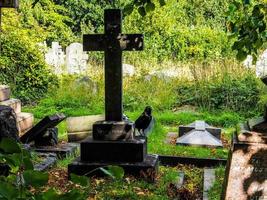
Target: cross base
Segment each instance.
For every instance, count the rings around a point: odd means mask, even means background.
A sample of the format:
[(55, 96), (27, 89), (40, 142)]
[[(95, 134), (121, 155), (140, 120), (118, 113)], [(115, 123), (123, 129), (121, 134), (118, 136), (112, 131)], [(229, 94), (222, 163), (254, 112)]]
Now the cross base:
[(110, 141), (125, 140), (129, 140), (133, 139), (133, 124), (132, 122), (124, 121), (99, 121), (93, 124), (93, 139), (96, 140), (105, 140)]
[(98, 162), (102, 161), (107, 162), (142, 162), (147, 154), (147, 145), (146, 140), (142, 140), (120, 141), (109, 141), (93, 140), (93, 139), (89, 137), (89, 138), (81, 142), (80, 147), (81, 145), (80, 151), (81, 149), (81, 160), (85, 162)]
[(106, 175), (100, 170), (94, 170), (100, 167), (104, 167), (110, 165), (114, 165), (122, 167), (127, 175), (132, 175), (138, 178), (143, 178), (147, 180), (147, 181), (154, 182), (158, 172), (158, 168), (159, 162), (158, 155), (147, 155), (143, 161), (141, 162), (131, 162), (133, 163), (125, 162), (84, 162), (79, 158), (76, 159), (73, 163), (68, 165), (68, 169), (69, 177), (71, 173), (73, 173), (82, 176), (82, 175), (91, 176), (96, 176), (100, 177)]

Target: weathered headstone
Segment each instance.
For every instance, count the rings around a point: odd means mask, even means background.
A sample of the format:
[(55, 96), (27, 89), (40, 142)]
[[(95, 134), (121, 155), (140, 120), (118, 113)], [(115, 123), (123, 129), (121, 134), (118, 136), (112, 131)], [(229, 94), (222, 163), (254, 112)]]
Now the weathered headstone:
[(66, 49), (66, 64), (67, 70), (69, 74), (80, 74), (86, 72), (87, 67), (88, 55), (87, 53), (83, 51), (83, 45), (80, 43), (71, 43)]
[(194, 121), (196, 122), (190, 124), (186, 126), (179, 126), (179, 137), (176, 142), (177, 145), (191, 145), (198, 146), (217, 147), (221, 147), (223, 146), (221, 140), (221, 129), (215, 128), (210, 126), (206, 123), (203, 121)]
[(105, 51), (105, 121), (96, 122), (93, 126), (93, 137), (81, 143), (81, 157), (68, 166), (68, 172), (80, 175), (84, 175), (93, 170), (101, 166), (111, 165), (117, 165), (122, 166), (127, 173), (138, 175), (142, 174), (141, 171), (145, 172), (150, 171), (150, 178), (153, 179), (157, 171), (158, 159), (158, 155), (147, 155), (147, 147), (146, 140), (134, 140), (131, 136), (133, 133), (133, 124), (127, 120), (123, 121), (122, 92), (122, 51), (143, 50), (143, 35), (139, 34), (121, 34), (121, 23), (122, 21), (121, 10), (117, 9), (108, 9), (110, 10), (105, 10), (104, 19), (105, 34), (88, 35), (84, 35), (84, 50), (89, 51)]

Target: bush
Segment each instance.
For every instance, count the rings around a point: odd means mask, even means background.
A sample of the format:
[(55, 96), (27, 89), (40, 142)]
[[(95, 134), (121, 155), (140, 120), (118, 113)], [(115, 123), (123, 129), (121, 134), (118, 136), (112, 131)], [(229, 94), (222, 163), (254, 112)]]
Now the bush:
[(44, 61), (43, 56), (38, 48), (38, 46), (33, 43), (30, 38), (20, 33), (14, 32), (9, 33), (5, 32), (1, 36), (1, 42), (2, 46), (0, 58), (0, 69), (1, 73), (0, 80), (1, 83), (10, 85), (13, 93), (15, 97), (20, 99), (25, 102), (29, 102), (34, 100), (39, 99), (45, 95), (48, 89), (52, 85), (57, 84), (57, 79), (50, 72)]
[(259, 87), (258, 80), (255, 75), (250, 72), (244, 72), (240, 73), (237, 69), (235, 72), (226, 72), (222, 74), (216, 74), (211, 77), (204, 78), (200, 76), (198, 80), (185, 82), (177, 86), (177, 104), (182, 105), (186, 104), (201, 107), (205, 109), (211, 110), (218, 109), (223, 109), (230, 110), (238, 112), (243, 112), (248, 114), (254, 112), (258, 109), (258, 104), (260, 97), (260, 91)]

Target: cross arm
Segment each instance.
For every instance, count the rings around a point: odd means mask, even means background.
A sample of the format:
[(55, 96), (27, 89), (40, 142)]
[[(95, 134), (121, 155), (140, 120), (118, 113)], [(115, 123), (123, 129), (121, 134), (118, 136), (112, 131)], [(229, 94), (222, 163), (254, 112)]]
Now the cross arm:
[(120, 42), (121, 50), (128, 51), (140, 51), (144, 49), (144, 36), (141, 34), (123, 34), (121, 37)]
[(86, 51), (103, 51), (105, 50), (106, 42), (105, 35), (101, 34), (93, 34), (91, 35), (83, 35), (83, 50)]

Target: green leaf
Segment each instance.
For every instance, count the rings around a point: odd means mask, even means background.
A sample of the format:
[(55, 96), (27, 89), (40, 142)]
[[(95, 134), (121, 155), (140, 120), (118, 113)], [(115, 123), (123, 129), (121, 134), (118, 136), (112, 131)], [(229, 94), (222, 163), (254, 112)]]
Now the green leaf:
[(32, 159), (26, 158), (23, 159), (23, 165), (24, 163), (25, 170), (33, 170), (34, 168), (33, 164), (31, 160)]
[(47, 190), (47, 191), (40, 194), (37, 194), (35, 197), (36, 200), (58, 200), (60, 199), (60, 195), (53, 189), (51, 189)]
[(134, 8), (134, 5), (133, 4), (129, 4), (125, 6), (123, 11), (125, 15), (129, 15), (133, 12)]
[(18, 197), (19, 192), (17, 188), (13, 185), (9, 183), (0, 181), (0, 196), (1, 196), (9, 200), (9, 199), (11, 200), (12, 199), (16, 199), (16, 197)]
[(166, 5), (166, 4), (165, 0), (159, 0), (160, 6), (162, 6)]
[(0, 149), (1, 149), (6, 153), (21, 153), (21, 148), (18, 143), (14, 140), (9, 138), (3, 138), (0, 143)]
[(71, 181), (75, 183), (85, 187), (86, 186), (88, 185), (88, 177), (84, 176), (80, 176), (73, 174), (71, 174)]
[(69, 192), (62, 195), (60, 195), (59, 199), (62, 200), (82, 200), (86, 199), (86, 194), (81, 192), (78, 190), (76, 189), (74, 189)]
[(147, 3), (145, 8), (146, 12), (150, 12), (155, 10), (155, 4), (151, 2), (149, 3)]
[(138, 11), (141, 16), (144, 17), (146, 14), (145, 8), (142, 6), (138, 8)]
[(24, 171), (23, 175), (25, 182), (26, 185), (29, 185), (35, 187), (40, 187), (46, 185), (48, 181), (48, 174), (43, 172), (35, 171), (31, 170), (28, 170)]
[(122, 167), (118, 166), (113, 166), (109, 165), (111, 166), (107, 166), (107, 169), (104, 168), (100, 168), (100, 170), (104, 172), (107, 175), (115, 179), (119, 179), (123, 178), (124, 174), (124, 169)]

